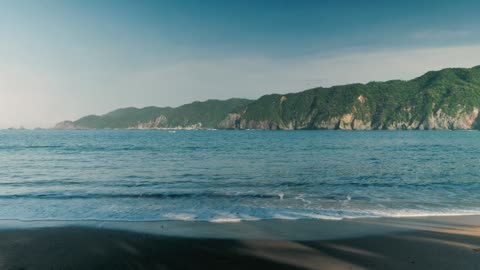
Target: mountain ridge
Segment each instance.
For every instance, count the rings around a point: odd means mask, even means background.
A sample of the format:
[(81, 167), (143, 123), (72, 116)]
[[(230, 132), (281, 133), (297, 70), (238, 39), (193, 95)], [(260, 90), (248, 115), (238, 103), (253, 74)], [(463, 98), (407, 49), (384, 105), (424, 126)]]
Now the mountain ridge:
[(264, 95), (255, 100), (239, 99), (198, 101), (173, 108), (146, 107), (141, 109), (133, 108), (119, 109), (101, 116), (90, 115), (74, 121), (64, 121), (55, 126), (60, 129), (87, 128), (101, 129), (108, 128), (150, 129), (195, 129), (206, 128), (229, 129), (267, 129), (272, 130), (323, 129), (371, 130), (420, 129), (476, 129), (480, 128), (478, 116), (480, 105), (480, 65), (470, 68), (449, 68), (436, 71), (431, 71), (411, 80), (391, 80), (383, 82), (375, 81), (363, 84), (357, 83), (327, 87), (312, 88), (296, 93)]

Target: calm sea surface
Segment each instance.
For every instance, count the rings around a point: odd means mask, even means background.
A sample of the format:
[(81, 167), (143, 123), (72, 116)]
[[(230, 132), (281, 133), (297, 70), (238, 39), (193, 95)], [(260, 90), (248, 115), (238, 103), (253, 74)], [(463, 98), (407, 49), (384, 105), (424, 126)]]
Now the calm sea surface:
[(319, 131), (125, 131), (0, 131), (0, 219), (41, 220), (57, 219), (62, 220), (224, 220), (278, 218), (332, 218), (374, 216), (394, 216), (480, 213), (480, 131), (383, 131), (365, 132)]

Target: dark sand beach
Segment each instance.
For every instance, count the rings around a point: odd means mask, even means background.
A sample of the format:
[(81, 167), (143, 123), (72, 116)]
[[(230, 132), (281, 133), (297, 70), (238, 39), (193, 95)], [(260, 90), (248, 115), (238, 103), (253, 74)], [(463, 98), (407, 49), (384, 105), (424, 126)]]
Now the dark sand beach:
[(409, 218), (376, 218), (333, 221), (325, 220), (294, 220), (286, 221), (272, 220), (229, 223), (187, 222), (131, 222), (87, 223), (79, 226), (66, 223), (53, 226), (45, 226), (40, 223), (9, 227), (0, 231), (0, 269), (181, 269), (480, 269), (480, 216), (456, 216), (452, 217)]

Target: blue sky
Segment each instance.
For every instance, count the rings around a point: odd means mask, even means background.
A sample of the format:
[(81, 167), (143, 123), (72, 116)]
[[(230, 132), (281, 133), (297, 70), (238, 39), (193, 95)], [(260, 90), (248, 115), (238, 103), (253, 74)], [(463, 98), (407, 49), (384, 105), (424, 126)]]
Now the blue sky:
[(452, 66), (472, 66), (480, 64), (480, 1), (279, 1), (159, 1), (115, 1), (5, 0), (0, 3), (0, 128), (22, 125), (47, 127), (62, 119), (74, 119), (89, 113), (101, 114), (118, 107), (133, 106), (174, 106), (197, 100), (236, 97), (256, 98), (266, 93), (299, 91), (310, 87), (376, 80), (407, 79), (420, 75), (429, 70)]

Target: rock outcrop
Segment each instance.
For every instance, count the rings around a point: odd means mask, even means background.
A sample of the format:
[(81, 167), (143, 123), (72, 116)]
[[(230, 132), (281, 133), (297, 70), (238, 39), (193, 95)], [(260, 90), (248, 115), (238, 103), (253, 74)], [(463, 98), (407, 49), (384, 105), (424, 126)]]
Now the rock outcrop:
[(64, 129), (92, 128), (97, 129), (115, 128), (130, 129), (197, 129), (206, 128), (229, 129), (293, 130), (306, 129), (369, 130), (415, 130), (476, 129), (480, 128), (479, 112), (480, 104), (480, 66), (468, 69), (447, 69), (427, 73), (415, 79), (408, 81), (371, 82), (366, 84), (355, 84), (311, 89), (298, 93), (265, 95), (254, 101), (245, 99), (213, 100), (188, 104), (175, 108), (146, 107), (142, 109), (132, 108), (120, 109), (101, 116), (90, 115), (73, 122), (67, 121), (57, 124), (55, 128)]
[(356, 119), (352, 113), (345, 114), (341, 116), (333, 117), (327, 120), (321, 120), (316, 122), (308, 123), (307, 128), (295, 126), (291, 121), (286, 125), (280, 125), (276, 122), (248, 120), (242, 119), (239, 114), (232, 114), (218, 125), (219, 129), (252, 129), (275, 130), (280, 129), (285, 130), (306, 129), (347, 130), (378, 130), (382, 129), (389, 130), (465, 130), (478, 129), (479, 115), (479, 109), (475, 107), (470, 111), (464, 110), (459, 111), (456, 115), (452, 116), (444, 113), (440, 108), (436, 113), (432, 114), (423, 121), (419, 121), (411, 119), (406, 121), (394, 121), (387, 125), (382, 125), (377, 127), (372, 126), (372, 122), (360, 119)]

